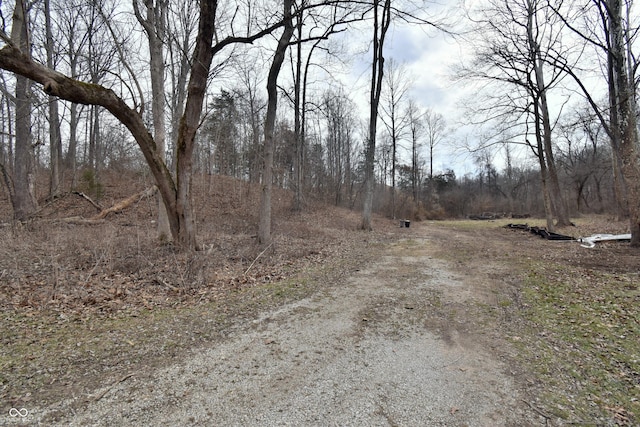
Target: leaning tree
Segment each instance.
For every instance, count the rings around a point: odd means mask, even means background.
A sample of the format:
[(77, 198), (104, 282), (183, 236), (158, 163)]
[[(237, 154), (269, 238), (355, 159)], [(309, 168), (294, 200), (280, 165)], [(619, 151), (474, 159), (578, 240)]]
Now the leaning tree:
[[(184, 110), (180, 119), (175, 143), (176, 155), (174, 178), (143, 118), (142, 107), (132, 107), (111, 88), (73, 78), (35, 61), (30, 57), (29, 52), (15, 35), (0, 31), (0, 39), (4, 45), (0, 50), (0, 68), (39, 83), (47, 94), (75, 103), (103, 107), (127, 127), (136, 141), (150, 169), (166, 208), (170, 229), (174, 242), (184, 248), (197, 248), (195, 224), (192, 212), (191, 191), (192, 163), (196, 132), (199, 126), (212, 61), (224, 48), (237, 43), (251, 43), (275, 31), (291, 18), (278, 15), (259, 28), (248, 28), (242, 36), (237, 35), (237, 30), (231, 29), (226, 37), (221, 37), (217, 10), (220, 3), (216, 0), (202, 0), (199, 5), (198, 29), (191, 58), (190, 73)], [(13, 22), (21, 22), (20, 12), (24, 11), (24, 0), (17, 0)]]

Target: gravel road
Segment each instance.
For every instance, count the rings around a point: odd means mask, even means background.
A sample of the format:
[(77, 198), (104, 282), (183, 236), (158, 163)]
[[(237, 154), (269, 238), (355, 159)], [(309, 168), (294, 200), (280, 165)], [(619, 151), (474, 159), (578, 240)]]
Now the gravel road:
[[(78, 412), (71, 410), (73, 398), (52, 407), (32, 411), (29, 418), (36, 424), (53, 411), (64, 414), (57, 426), (513, 426), (542, 425), (523, 404), (518, 388), (508, 369), (487, 344), (487, 338), (468, 333), (465, 323), (475, 322), (458, 308), (481, 303), (484, 295), (443, 261), (432, 258), (425, 249), (430, 244), (427, 238), (394, 244), (374, 265), (365, 266), (340, 285), (330, 287), (314, 296), (262, 314), (251, 322), (239, 322), (222, 341), (178, 358), (167, 367), (142, 375), (133, 374), (101, 390)], [(454, 300), (458, 309), (455, 314), (446, 310)]]

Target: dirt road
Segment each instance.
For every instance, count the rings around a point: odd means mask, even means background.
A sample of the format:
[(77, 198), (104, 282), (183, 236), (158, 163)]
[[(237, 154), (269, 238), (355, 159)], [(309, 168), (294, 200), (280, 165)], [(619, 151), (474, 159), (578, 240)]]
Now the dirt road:
[(101, 389), (76, 411), (78, 400), (72, 398), (51, 407), (30, 410), (28, 424), (36, 424), (55, 411), (60, 426), (177, 425), (226, 426), (459, 426), (542, 425), (544, 421), (524, 405), (517, 384), (497, 352), (490, 319), (482, 315), (482, 305), (491, 304), (492, 293), (484, 278), (456, 272), (457, 267), (433, 256), (442, 243), (416, 228), (405, 239), (386, 245), (376, 263), (364, 266), (343, 283), (331, 286), (313, 296), (264, 313), (250, 322), (239, 322), (222, 341), (176, 359), (170, 366), (142, 375), (134, 374)]

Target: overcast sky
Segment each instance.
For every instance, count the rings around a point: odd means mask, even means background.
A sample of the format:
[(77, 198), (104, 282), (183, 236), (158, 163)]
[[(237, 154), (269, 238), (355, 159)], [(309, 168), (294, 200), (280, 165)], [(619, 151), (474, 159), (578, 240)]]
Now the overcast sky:
[[(444, 116), (449, 127), (448, 140), (436, 147), (434, 155), (434, 172), (453, 168), (459, 176), (474, 170), (470, 153), (460, 148), (466, 137), (465, 130), (460, 128), (461, 104), (469, 94), (459, 84), (455, 84), (451, 76), (451, 67), (463, 60), (465, 54), (461, 45), (455, 39), (432, 27), (424, 25), (393, 24), (389, 32), (385, 48), (385, 59), (392, 59), (398, 64), (403, 64), (413, 81), (409, 94), (422, 108), (430, 108)], [(363, 119), (367, 119), (370, 86), (371, 60), (371, 51), (362, 54), (354, 60), (351, 71), (343, 80), (348, 87), (354, 89), (349, 93), (359, 105)], [(359, 33), (359, 43), (365, 45), (371, 34), (365, 30)], [(408, 156), (403, 160), (408, 161)]]

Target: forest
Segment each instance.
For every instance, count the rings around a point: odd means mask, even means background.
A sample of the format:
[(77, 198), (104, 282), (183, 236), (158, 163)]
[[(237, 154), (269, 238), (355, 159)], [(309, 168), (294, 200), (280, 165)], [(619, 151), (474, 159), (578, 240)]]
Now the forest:
[[(182, 247), (197, 248), (192, 182), (194, 177), (223, 176), (260, 185), (261, 199), (256, 227), (260, 244), (271, 242), (271, 198), (274, 187), (292, 192), (291, 210), (301, 211), (320, 201), (362, 212), (362, 229), (371, 228), (371, 213), (414, 220), (458, 218), (484, 214), (545, 217), (548, 229), (568, 225), (573, 217), (595, 213), (628, 219), (633, 245), (640, 244), (640, 180), (638, 155), (636, 49), (638, 18), (632, 1), (608, 0), (548, 2), (539, 0), (492, 0), (443, 4), (427, 1), (323, 1), (243, 2), (147, 0), (111, 1), (19, 1), (2, 3), (0, 133), (1, 195), (11, 208), (5, 220), (27, 221), (62, 195), (77, 191), (98, 205), (108, 176), (147, 176), (158, 196), (158, 236)], [(423, 35), (416, 43), (427, 45), (442, 36), (465, 52), (448, 70), (448, 88), (458, 88), (455, 111), (417, 89), (434, 75), (427, 69), (416, 75), (415, 68), (430, 65), (404, 60), (402, 39)]]
[[(640, 246), (640, 171), (637, 98), (639, 17), (634, 0), (236, 0), (0, 0), (0, 331), (0, 424), (90, 425), (639, 425), (638, 250)], [(577, 239), (545, 240), (521, 231), (535, 229), (568, 237), (611, 232), (626, 237), (585, 247)]]

